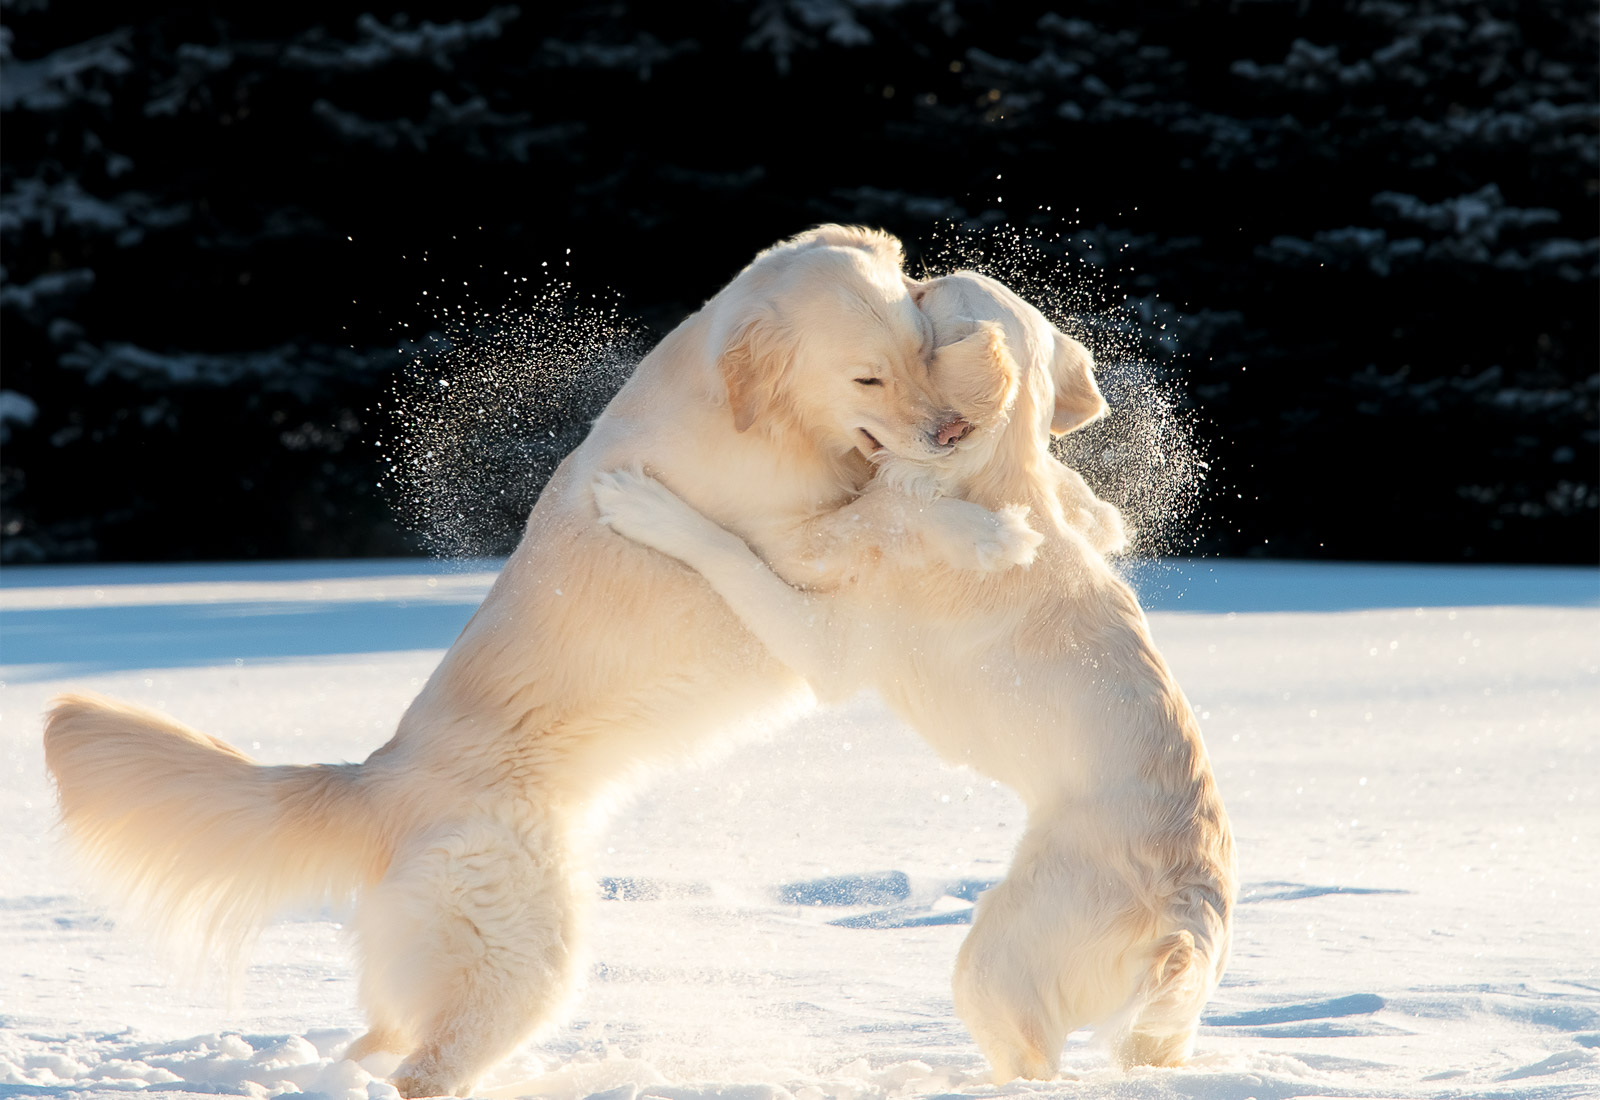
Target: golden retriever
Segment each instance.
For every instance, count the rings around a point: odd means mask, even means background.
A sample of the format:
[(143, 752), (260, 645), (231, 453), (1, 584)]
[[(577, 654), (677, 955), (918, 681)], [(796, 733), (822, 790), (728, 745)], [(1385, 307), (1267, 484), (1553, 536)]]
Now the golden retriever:
[[(753, 727), (809, 698), (803, 681), (759, 645), (699, 576), (599, 525), (589, 483), (599, 471), (648, 462), (702, 513), (757, 547), (804, 536), (806, 518), (830, 512), (859, 493), (880, 450), (918, 461), (951, 452), (967, 428), (931, 385), (932, 326), (910, 297), (898, 240), (878, 232), (826, 225), (768, 249), (645, 357), (579, 448), (556, 470), (491, 592), (405, 714), (393, 739), (360, 764), (263, 767), (231, 746), (148, 710), (85, 695), (62, 698), (48, 716), (43, 736), (67, 834), (115, 895), (171, 933), (236, 944), (281, 906), (327, 897), (352, 899), (368, 1031), (347, 1053), (353, 1059), (381, 1049), (405, 1056), (392, 1081), (406, 1097), (466, 1092), (485, 1070), (564, 1008), (579, 975), (585, 835), (612, 793), (659, 762), (684, 756), (724, 731)], [(946, 556), (1001, 558), (1020, 532), (976, 505), (951, 500), (930, 543)]]
[[(1065, 1037), (1079, 1027), (1098, 1024), (1123, 1063), (1176, 1064), (1188, 1056), (1199, 1015), (1227, 960), (1236, 876), (1232, 837), (1194, 714), (1157, 650), (1135, 596), (1107, 565), (1099, 549), (1121, 542), (1115, 514), (1049, 453), (1049, 433), (1069, 430), (1103, 409), (1085, 350), (995, 280), (962, 272), (926, 283), (917, 294), (940, 335), (933, 378), (973, 428), (949, 456), (885, 456), (879, 479), (828, 528), (817, 521), (779, 557), (763, 548), (776, 574), (744, 543), (639, 471), (610, 472), (594, 482), (603, 520), (619, 531), (690, 565), (705, 576), (773, 655), (807, 678), (821, 697), (839, 697), (871, 685), (945, 756), (1008, 784), (1028, 805), (1028, 824), (1006, 879), (982, 896), (954, 972), (955, 1007), (990, 1062), (996, 1081), (1054, 1076)], [(986, 571), (898, 554), (898, 546), (952, 513), (917, 506), (959, 496), (1011, 521), (1028, 514), (1039, 533), (1029, 540), (1009, 531), (1013, 547), (998, 558), (1030, 566)]]

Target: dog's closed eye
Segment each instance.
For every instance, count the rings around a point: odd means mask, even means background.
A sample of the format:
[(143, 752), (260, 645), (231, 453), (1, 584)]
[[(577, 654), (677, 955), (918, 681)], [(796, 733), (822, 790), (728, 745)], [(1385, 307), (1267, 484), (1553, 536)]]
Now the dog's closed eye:
[(882, 385), (882, 380), (874, 377), (868, 377), (866, 378), (857, 378), (853, 380), (858, 384), (866, 386), (878, 386)]

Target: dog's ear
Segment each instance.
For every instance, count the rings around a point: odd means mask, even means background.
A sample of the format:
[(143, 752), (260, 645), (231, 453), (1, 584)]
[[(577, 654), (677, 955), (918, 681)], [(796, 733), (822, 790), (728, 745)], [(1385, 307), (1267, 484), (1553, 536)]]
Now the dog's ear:
[(937, 349), (934, 361), (934, 378), (939, 391), (957, 412), (974, 421), (990, 420), (1003, 412), (1011, 405), (1018, 385), (1019, 369), (1007, 346), (1003, 326), (992, 322), (983, 322), (967, 337)]
[(1082, 427), (1100, 418), (1108, 409), (1093, 376), (1093, 356), (1083, 343), (1055, 329), (1052, 375), (1055, 386), (1055, 402), (1050, 431), (1058, 436)]
[(743, 433), (768, 412), (776, 400), (783, 374), (788, 368), (792, 352), (792, 343), (772, 317), (759, 316), (739, 325), (723, 350), (718, 364), (724, 383), (736, 431)]

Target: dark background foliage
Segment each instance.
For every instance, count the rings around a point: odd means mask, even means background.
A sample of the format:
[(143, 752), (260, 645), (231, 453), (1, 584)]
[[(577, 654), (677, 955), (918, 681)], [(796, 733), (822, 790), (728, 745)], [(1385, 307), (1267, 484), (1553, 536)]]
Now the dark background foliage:
[[(1594, 561), (1598, 553), (1596, 9), (1591, 2), (1236, 0), (1232, 3), (766, 0), (688, 4), (340, 4), (91, 5), (5, 0), (0, 51), (3, 556), (8, 561), (361, 555), (414, 549), (378, 488), (374, 406), (430, 321), (425, 298), (492, 294), (496, 277), (560, 272), (581, 288), (616, 288), (628, 310), (660, 333), (705, 299), (760, 247), (823, 219), (881, 224), (916, 246), (941, 226), (1068, 228), (1058, 247), (1097, 265), (1145, 324), (1149, 349), (1201, 414), (1218, 475), (1199, 543), (1207, 552), (1367, 558)], [(574, 438), (594, 401), (576, 399), (561, 439)]]

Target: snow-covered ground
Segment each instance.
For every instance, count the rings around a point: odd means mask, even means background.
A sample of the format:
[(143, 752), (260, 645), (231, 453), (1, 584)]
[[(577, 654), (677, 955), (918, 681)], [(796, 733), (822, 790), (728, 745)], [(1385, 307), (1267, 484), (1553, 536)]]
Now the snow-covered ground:
[[(483, 1095), (746, 1100), (1014, 1095), (1235, 1100), (1314, 1096), (1574, 1098), (1600, 1096), (1600, 571), (1195, 562), (1145, 565), (1137, 573), (1159, 641), (1200, 713), (1239, 840), (1243, 884), (1232, 967), (1208, 1012), (1196, 1059), (1184, 1069), (1115, 1073), (1085, 1035), (1069, 1046), (1063, 1081), (995, 1088), (952, 1010), (947, 979), (974, 889), (1000, 876), (1022, 823), (1017, 800), (974, 775), (945, 768), (872, 699), (809, 714), (790, 729), (659, 781), (619, 812), (599, 847), (589, 986), (570, 1020), (496, 1069)], [(85, 687), (157, 706), (270, 762), (359, 759), (378, 745), (488, 585), (493, 563), (451, 568), (412, 561), (243, 566), (10, 568), (0, 583), (0, 1097), (140, 1091), (261, 1096), (295, 1090), (353, 1099), (393, 1093), (339, 1052), (360, 1027), (351, 965), (335, 914), (293, 915), (267, 929), (234, 993), (220, 976), (183, 980), (137, 935), (104, 920), (57, 847), (39, 742), (40, 714), (52, 693)]]

